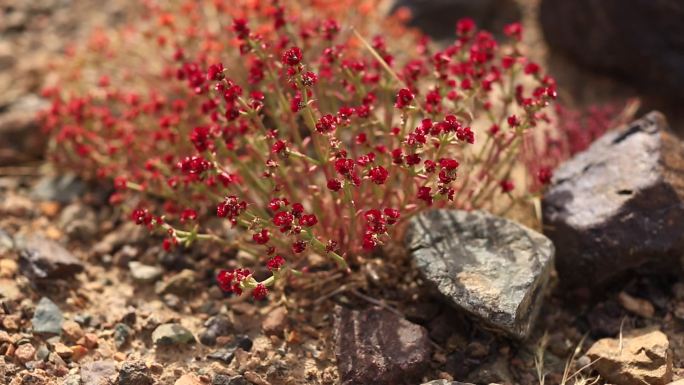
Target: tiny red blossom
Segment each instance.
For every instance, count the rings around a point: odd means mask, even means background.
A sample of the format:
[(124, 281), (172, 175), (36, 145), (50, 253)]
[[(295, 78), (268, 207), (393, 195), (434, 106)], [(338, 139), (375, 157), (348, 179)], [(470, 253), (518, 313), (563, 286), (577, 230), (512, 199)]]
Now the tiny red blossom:
[(303, 56), (301, 49), (297, 47), (293, 47), (283, 52), (281, 60), (283, 64), (290, 66), (295, 66), (299, 64), (302, 60)]
[(255, 300), (263, 300), (268, 294), (268, 290), (265, 285), (264, 285), (260, 283), (252, 290), (252, 295)]

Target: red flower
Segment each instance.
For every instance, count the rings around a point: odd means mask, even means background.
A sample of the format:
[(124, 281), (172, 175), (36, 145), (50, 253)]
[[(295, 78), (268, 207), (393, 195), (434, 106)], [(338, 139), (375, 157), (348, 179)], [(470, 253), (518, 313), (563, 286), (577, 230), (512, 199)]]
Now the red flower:
[(394, 209), (390, 208), (384, 208), (383, 213), (387, 219), (387, 223), (391, 225), (396, 223), (400, 217), (400, 213), (399, 210)]
[(518, 22), (514, 22), (504, 27), (504, 33), (508, 36), (517, 40), (520, 41), (522, 37), (522, 27), (520, 23)]
[(134, 209), (131, 215), (131, 218), (136, 225), (151, 225), (154, 218), (154, 216), (145, 209)]
[(329, 114), (328, 114), (321, 117), (315, 126), (317, 131), (320, 133), (329, 133), (334, 131), (338, 122), (337, 118)]
[(411, 103), (414, 99), (414, 94), (408, 89), (404, 88), (399, 91), (396, 97), (395, 107), (401, 109), (402, 109), (411, 104)]
[(327, 182), (327, 188), (333, 191), (339, 191), (342, 187), (342, 185), (340, 181), (336, 179), (329, 179)]
[(540, 183), (545, 185), (550, 183), (553, 176), (553, 174), (552, 170), (548, 167), (542, 167), (538, 170), (537, 177), (537, 178)]
[(279, 255), (275, 255), (274, 257), (270, 259), (267, 263), (267, 267), (269, 271), (276, 271), (278, 270), (284, 265), (285, 261), (283, 257)]
[(245, 201), (241, 201), (235, 196), (227, 196), (224, 201), (220, 203), (217, 207), (217, 216), (224, 218), (228, 218), (232, 224), (237, 224), (237, 218), (240, 214), (246, 210), (247, 205)]
[(268, 294), (268, 290), (265, 285), (264, 285), (260, 283), (252, 290), (252, 295), (255, 300), (263, 300)]
[(297, 47), (293, 47), (283, 52), (281, 59), (282, 63), (289, 66), (294, 66), (298, 65), (302, 61), (303, 55), (301, 49)]
[(214, 64), (210, 65), (207, 71), (207, 80), (214, 80), (218, 81), (223, 79), (224, 77), (224, 73), (223, 75), (224, 68), (222, 63), (217, 63), (219, 64)]
[(476, 25), (473, 19), (465, 17), (467, 18), (458, 19), (456, 26), (456, 32), (459, 37), (462, 37), (468, 35), (475, 29)]
[(180, 217), (180, 223), (184, 223), (188, 221), (193, 221), (197, 219), (198, 215), (196, 211), (192, 209), (184, 209), (181, 214)]
[(122, 176), (117, 176), (119, 177), (114, 178), (113, 184), (114, 184), (115, 189), (120, 190), (125, 190), (127, 187), (127, 180), (126, 178)]
[(292, 245), (292, 250), (295, 254), (302, 253), (306, 248), (306, 243), (303, 241), (295, 241)]
[(537, 74), (540, 70), (540, 66), (537, 64), (533, 62), (530, 62), (526, 64), (524, 68), (524, 73), (527, 74)]
[(302, 82), (304, 86), (309, 87), (310, 87), (316, 84), (318, 80), (318, 79), (317, 75), (313, 72), (309, 71), (302, 75)]
[(211, 168), (211, 163), (199, 156), (193, 156), (191, 157), (186, 157), (179, 161), (177, 165), (180, 170), (185, 174), (190, 175), (199, 175)]
[(284, 211), (276, 213), (272, 221), (274, 225), (280, 227), (280, 232), (284, 232), (288, 231), (291, 227), (294, 217), (291, 213)]
[(520, 125), (520, 121), (516, 115), (512, 115), (507, 118), (508, 125), (511, 127), (516, 127)]
[(440, 167), (447, 169), (448, 171), (452, 171), (459, 167), (459, 162), (454, 159), (444, 158), (443, 158), (439, 160), (439, 163)]
[(221, 270), (217, 275), (217, 281), (221, 289), (227, 292), (232, 292), (238, 295), (242, 294), (241, 282), (245, 279), (252, 275), (249, 269), (238, 269), (240, 268), (232, 270)]
[(351, 159), (344, 158), (340, 158), (335, 161), (334, 166), (336, 171), (340, 174), (345, 176), (349, 175), (354, 168), (354, 161)]
[(262, 229), (260, 232), (254, 233), (252, 237), (254, 241), (258, 244), (265, 244), (269, 242), (270, 238), (269, 233), (267, 229)]
[(424, 187), (420, 187), (417, 194), (417, 198), (424, 201), (425, 202), (429, 205), (432, 205), (433, 201), (433, 198), (431, 194), (431, 189), (430, 187), (422, 186)]
[(249, 35), (250, 31), (248, 27), (247, 26), (247, 21), (244, 19), (234, 19), (233, 22), (232, 26), (232, 30), (237, 33), (239, 39), (243, 40), (247, 38)]
[(274, 198), (269, 202), (268, 206), (272, 211), (276, 211), (283, 207), (287, 206), (289, 205), (289, 201), (287, 199), (283, 198)]
[(277, 140), (272, 146), (271, 148), (271, 152), (275, 154), (280, 154), (282, 155), (287, 150), (287, 146), (285, 141), (281, 140)]
[(300, 223), (302, 226), (311, 227), (318, 223), (317, 217), (313, 214), (306, 214), (301, 216)]
[(202, 152), (206, 151), (209, 147), (211, 143), (209, 139), (210, 131), (208, 127), (202, 126), (198, 126), (193, 129), (190, 135), (190, 139), (193, 144), (198, 152)]
[(383, 167), (382, 166), (378, 166), (369, 170), (369, 176), (373, 182), (379, 185), (380, 185), (384, 184), (387, 179), (389, 174), (387, 170)]
[(505, 179), (507, 180), (502, 180), (499, 184), (503, 193), (507, 193), (512, 191), (514, 189), (514, 185), (513, 181), (509, 180)]

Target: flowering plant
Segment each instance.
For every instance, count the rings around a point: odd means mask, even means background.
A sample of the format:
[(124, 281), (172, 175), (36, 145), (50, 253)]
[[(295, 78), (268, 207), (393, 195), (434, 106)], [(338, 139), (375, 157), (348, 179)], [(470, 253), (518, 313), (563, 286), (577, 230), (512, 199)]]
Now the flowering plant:
[[(482, 208), (505, 212), (530, 197), (528, 186), (515, 184), (515, 173), (530, 173), (546, 184), (551, 170), (526, 170), (520, 153), (528, 137), (549, 121), (545, 108), (556, 98), (555, 83), (537, 64), (525, 58), (520, 47), (522, 28), (516, 23), (505, 28), (510, 44), (500, 45), (489, 32), (478, 30), (470, 18), (458, 21), (455, 41), (444, 49), (436, 49), (424, 38), (410, 34), (366, 37), (372, 32), (350, 26), (367, 26), (370, 14), (340, 22), (323, 16), (331, 10), (314, 1), (287, 10), (276, 1), (268, 5), (248, 1), (224, 2), (217, 0), (210, 5), (188, 2), (168, 9), (149, 2), (146, 19), (151, 28), (127, 29), (117, 37), (99, 33), (71, 71), (62, 70), (79, 86), (87, 76), (99, 71), (97, 86), (78, 89), (55, 87), (45, 90), (54, 101), (42, 118), (53, 139), (54, 162), (99, 178), (112, 178), (117, 191), (111, 198), (112, 203), (135, 202), (131, 220), (163, 234), (166, 249), (203, 240), (215, 242), (222, 247), (237, 247), (263, 261), (270, 275), (261, 281), (248, 269), (221, 270), (216, 278), (223, 289), (238, 294), (249, 289), (255, 298), (263, 298), (273, 284), (290, 273), (298, 274), (305, 254), (314, 253), (328, 257), (342, 269), (348, 269), (349, 257), (369, 252), (401, 233), (403, 223), (414, 214), (432, 207)], [(243, 230), (239, 239), (229, 239), (222, 227), (211, 227), (214, 215)]]

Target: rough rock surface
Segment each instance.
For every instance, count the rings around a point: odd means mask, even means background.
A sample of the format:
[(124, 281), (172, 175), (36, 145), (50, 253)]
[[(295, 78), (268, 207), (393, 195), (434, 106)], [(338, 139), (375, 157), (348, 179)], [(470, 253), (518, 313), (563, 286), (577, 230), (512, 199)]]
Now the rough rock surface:
[(137, 261), (132, 261), (128, 263), (128, 265), (133, 279), (138, 282), (144, 283), (148, 283), (157, 281), (163, 275), (163, 271), (160, 267), (148, 265), (143, 264)]
[(232, 324), (228, 318), (222, 315), (218, 315), (208, 319), (204, 324), (205, 328), (201, 333), (199, 337), (200, 342), (204, 345), (211, 346), (215, 345), (217, 337), (226, 335), (230, 335), (229, 334), (232, 328)]
[(561, 281), (572, 286), (599, 286), (629, 270), (653, 268), (670, 269), (677, 265), (680, 256), (684, 254), (684, 145), (667, 130), (667, 123), (660, 113), (652, 112), (621, 130), (607, 133), (586, 150), (564, 164), (556, 170), (552, 183), (543, 200), (543, 214), (546, 234), (553, 240), (557, 248), (556, 265)]
[(212, 381), (212, 385), (251, 385), (251, 382), (250, 382), (242, 376), (240, 375), (230, 377), (226, 375), (216, 375)]
[(143, 361), (128, 361), (123, 363), (119, 371), (118, 382), (119, 385), (150, 385), (155, 382), (153, 377), (151, 376), (150, 371)]
[(105, 360), (103, 361), (98, 361), (87, 363), (81, 366), (81, 380), (83, 384), (96, 385), (113, 385), (115, 381), (117, 373), (116, 368), (116, 363), (112, 360)]
[(423, 213), (412, 220), (407, 233), (406, 243), (415, 263), (430, 284), (434, 285), (450, 304), (480, 318), (492, 326), (518, 338), (526, 337), (540, 305), (543, 290), (552, 268), (554, 249), (552, 244), (545, 236), (512, 221), (479, 211), (471, 212), (452, 210), (434, 210)]
[(41, 129), (37, 117), (38, 111), (46, 107), (46, 102), (35, 95), (28, 94), (24, 96), (12, 103), (3, 107), (0, 112), (0, 163), (11, 164), (41, 158), (46, 147), (47, 135), (36, 135), (35, 133)]
[(81, 260), (76, 257), (62, 246), (55, 242), (38, 236), (30, 236), (21, 241), (22, 250), (20, 256), (20, 269), (23, 274), (33, 279), (64, 279), (69, 278), (76, 274), (81, 272), (84, 268)]
[(411, 12), (412, 17), (410, 24), (419, 28), (436, 38), (453, 38), (455, 34), (454, 27), (457, 21), (461, 18), (468, 17), (474, 19), (479, 26), (494, 31), (501, 31), (504, 25), (520, 19), (520, 11), (515, 1), (509, 0), (395, 0), (393, 7), (393, 11), (406, 6)]
[(31, 197), (42, 200), (55, 201), (63, 204), (67, 204), (79, 198), (85, 192), (86, 186), (75, 174), (65, 174), (63, 175), (48, 175), (40, 179), (36, 184), (31, 191)]
[(155, 344), (159, 346), (162, 345), (176, 345), (194, 343), (196, 340), (192, 333), (187, 329), (179, 324), (171, 323), (163, 324), (157, 327), (152, 334), (152, 339)]
[(33, 332), (40, 334), (61, 334), (64, 320), (62, 313), (58, 306), (47, 297), (43, 297), (37, 305), (31, 323), (32, 321)]
[(58, 222), (60, 226), (70, 238), (84, 240), (94, 236), (97, 232), (96, 224), (98, 223), (95, 211), (91, 208), (80, 203), (74, 203), (64, 208), (60, 214)]
[(588, 350), (587, 355), (592, 361), (597, 360), (594, 365), (596, 369), (604, 379), (616, 384), (629, 385), (638, 385), (645, 384), (662, 385), (667, 384), (672, 380), (673, 372), (673, 363), (667, 335), (659, 331), (635, 330), (623, 336), (623, 340), (606, 338), (598, 341)]
[(684, 7), (680, 0), (631, 0), (628, 7), (623, 0), (542, 0), (540, 11), (540, 19), (545, 37), (551, 48), (564, 52), (580, 64), (623, 78), (629, 79), (631, 83), (646, 91), (661, 95), (666, 94), (680, 101), (684, 100), (684, 23)]
[(235, 336), (234, 340), (223, 348), (211, 353), (207, 355), (208, 359), (222, 361), (227, 364), (230, 364), (235, 357), (237, 349), (241, 349), (246, 352), (250, 351), (253, 345), (253, 341), (246, 335), (239, 335)]
[(388, 311), (375, 308), (362, 311), (353, 311), (339, 306), (335, 312), (335, 332), (337, 365), (342, 384), (401, 384), (420, 376), (427, 367), (430, 360), (431, 347), (427, 331), (422, 327), (412, 323)]

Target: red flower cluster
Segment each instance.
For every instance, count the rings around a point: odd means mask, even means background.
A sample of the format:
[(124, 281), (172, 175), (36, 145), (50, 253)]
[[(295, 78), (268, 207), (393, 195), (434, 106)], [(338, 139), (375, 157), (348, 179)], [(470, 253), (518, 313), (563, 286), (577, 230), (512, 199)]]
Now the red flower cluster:
[[(254, 270), (272, 275), (259, 283), (247, 269), (222, 270), (217, 277), (220, 287), (237, 295), (248, 288), (258, 300), (308, 252), (330, 257), (340, 268), (347, 268), (345, 255), (362, 255), (392, 238), (400, 224), (418, 212), (433, 207), (501, 209), (514, 204), (526, 204), (525, 188), (513, 189), (513, 169), (522, 164), (524, 144), (544, 129), (550, 119), (545, 111), (555, 97), (555, 82), (536, 64), (523, 57), (518, 46), (522, 30), (519, 24), (505, 28), (514, 43), (502, 45), (468, 18), (457, 23), (455, 42), (440, 50), (425, 39), (394, 35), (392, 27), (365, 14), (353, 24), (363, 26), (357, 36), (338, 33), (347, 20), (336, 21), (330, 16), (343, 13), (332, 5), (292, 4), (294, 12), (277, 4), (265, 8), (247, 0), (214, 0), (215, 13), (193, 2), (150, 5), (151, 14), (174, 15), (143, 31), (127, 30), (126, 41), (135, 41), (135, 52), (146, 51), (146, 60), (156, 60), (155, 65), (139, 61), (127, 45), (114, 46), (116, 39), (100, 44), (83, 54), (94, 61), (115, 61), (114, 70), (81, 95), (65, 86), (46, 90), (53, 103), (41, 117), (55, 144), (52, 156), (57, 164), (83, 171), (88, 176), (116, 179), (112, 203), (136, 202), (131, 220), (163, 234), (166, 248), (210, 240), (222, 247), (237, 245), (257, 260), (265, 254), (271, 259)], [(210, 217), (222, 218), (243, 231), (238, 242), (224, 240), (225, 229)], [(223, 25), (210, 17), (233, 20), (226, 33), (214, 31), (212, 26)], [(545, 182), (550, 178), (551, 170), (536, 168), (529, 173)], [(77, 79), (83, 68), (73, 68), (66, 78)], [(367, 39), (374, 31), (384, 33)]]

